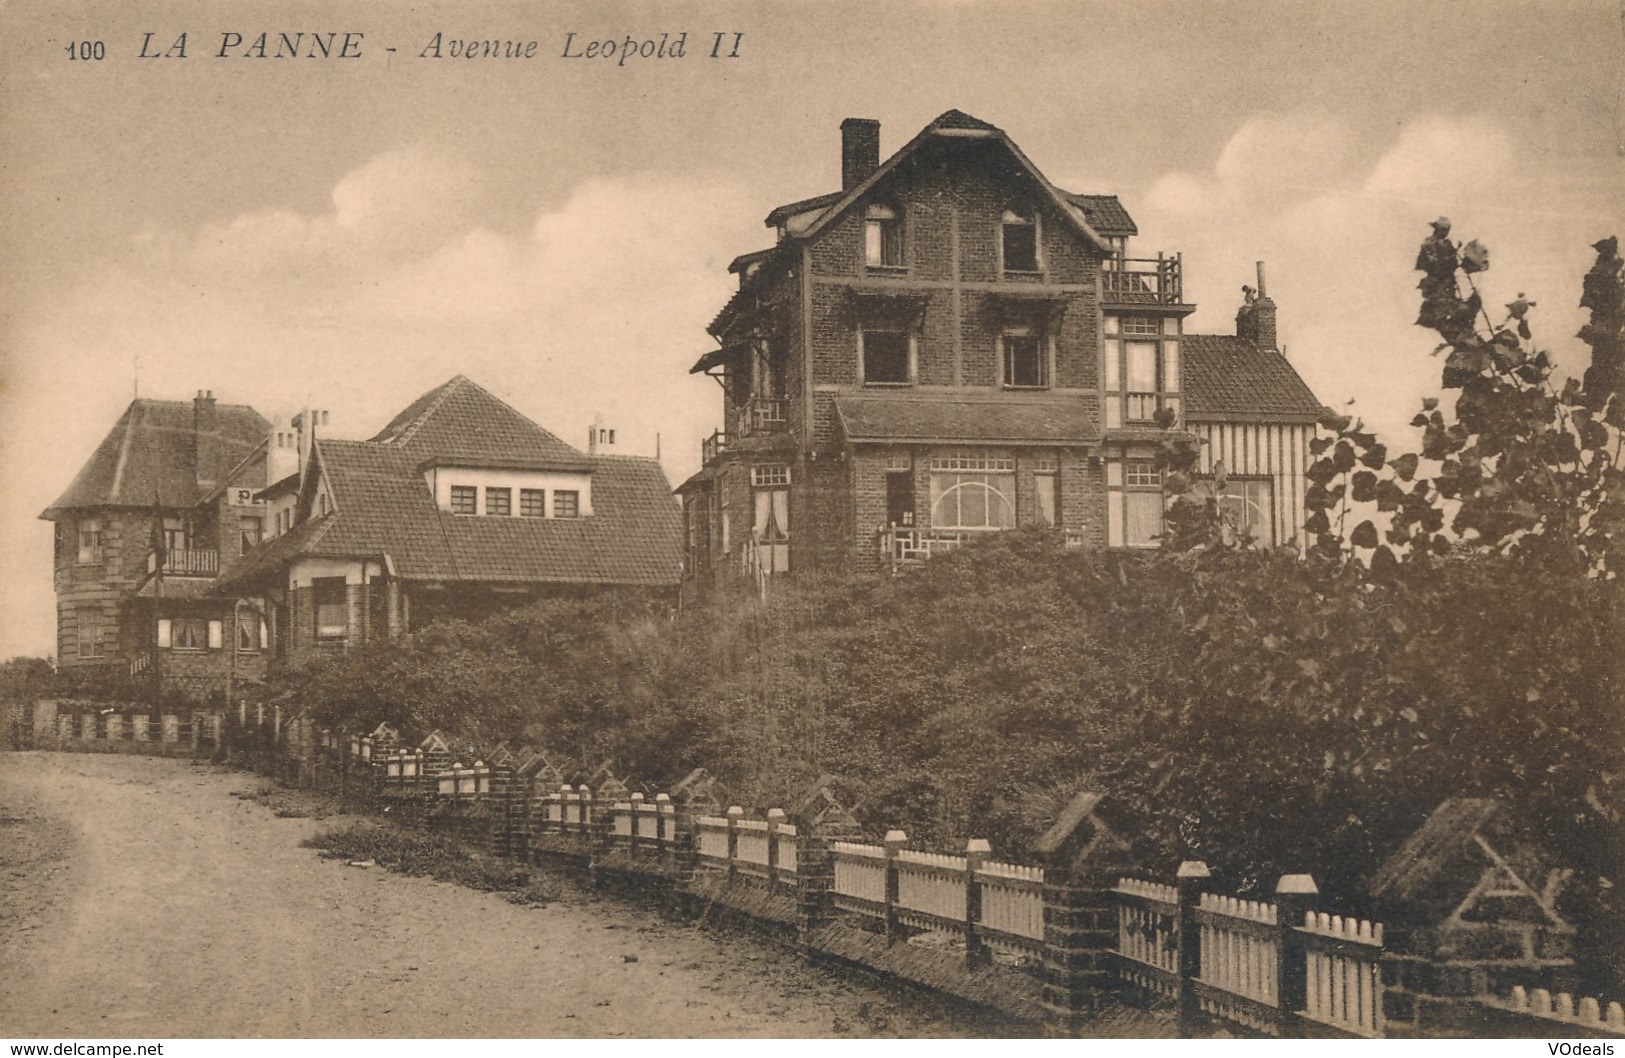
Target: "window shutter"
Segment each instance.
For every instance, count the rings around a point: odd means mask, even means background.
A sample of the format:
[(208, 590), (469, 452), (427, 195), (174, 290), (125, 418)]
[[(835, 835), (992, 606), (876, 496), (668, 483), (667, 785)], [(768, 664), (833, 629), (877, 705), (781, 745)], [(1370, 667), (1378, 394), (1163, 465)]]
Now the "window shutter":
[(219, 620), (209, 620), (208, 625), (208, 649), (221, 649), (223, 641), (223, 622)]
[(157, 636), (157, 646), (161, 648), (170, 648), (172, 644), (172, 622), (168, 619), (161, 619), (158, 621)]
[(268, 624), (263, 619), (259, 619), (259, 643), (262, 650), (268, 649)]

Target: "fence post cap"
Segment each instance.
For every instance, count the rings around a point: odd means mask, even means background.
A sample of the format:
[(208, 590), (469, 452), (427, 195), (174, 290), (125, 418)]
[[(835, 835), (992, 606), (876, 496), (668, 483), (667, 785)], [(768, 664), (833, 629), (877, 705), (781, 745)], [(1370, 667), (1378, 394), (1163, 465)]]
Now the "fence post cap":
[(671, 799), (669, 793), (658, 793), (655, 798), (656, 802), (662, 804), (669, 803)]
[(1285, 895), (1294, 894), (1309, 895), (1318, 894), (1318, 887), (1311, 874), (1285, 874), (1279, 879), (1275, 888), (1276, 895)]
[(1197, 879), (1210, 877), (1210, 870), (1204, 861), (1196, 860), (1181, 861), (1175, 876), (1180, 879)]
[(898, 829), (894, 829), (886, 832), (884, 839), (885, 845), (904, 845), (907, 841), (907, 836), (905, 831)]
[(767, 815), (768, 820), (774, 822), (781, 822), (785, 819), (786, 815), (785, 811), (781, 808), (773, 808), (768, 810)]
[(572, 786), (568, 783), (563, 783), (560, 788), (560, 792), (564, 793), (568, 793), (572, 792)]
[(965, 850), (967, 854), (972, 855), (982, 854), (983, 855), (991, 855), (992, 850), (990, 842), (986, 839), (982, 838), (972, 838), (967, 841)]
[(741, 806), (735, 805), (729, 807), (726, 812), (726, 816), (730, 819), (735, 819), (742, 818), (744, 814), (744, 810)]
[(642, 802), (644, 799), (644, 795), (640, 792), (633, 792), (630, 798), (632, 802)]

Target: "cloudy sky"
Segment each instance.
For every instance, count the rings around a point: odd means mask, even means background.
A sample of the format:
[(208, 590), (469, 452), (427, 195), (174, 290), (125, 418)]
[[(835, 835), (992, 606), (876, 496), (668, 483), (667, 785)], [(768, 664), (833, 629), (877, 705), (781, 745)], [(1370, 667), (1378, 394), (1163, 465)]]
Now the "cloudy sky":
[[(611, 419), (632, 451), (660, 454), (674, 484), (697, 468), (700, 437), (719, 424), (716, 384), (686, 374), (731, 286), (727, 261), (770, 240), (760, 221), (774, 205), (835, 189), (842, 117), (879, 118), (888, 154), (944, 109), (959, 108), (1005, 128), (1052, 181), (1072, 191), (1120, 194), (1140, 226), (1139, 252), (1183, 252), (1195, 330), (1225, 332), (1256, 260), (1265, 260), (1288, 354), (1323, 401), (1354, 406), (1393, 441), (1408, 441), (1404, 423), (1437, 377), (1427, 332), (1414, 327), (1414, 248), (1439, 214), (1491, 247), (1490, 303), (1533, 297), (1539, 334), (1560, 355), (1575, 348), (1578, 285), (1594, 240), (1625, 228), (1625, 27), (1617, 0), (1533, 2), (1234, 2), (951, 0), (776, 3), (597, 0), (591, 3), (127, 2), (71, 5), (15, 0), (0, 7), (0, 578), (0, 657), (52, 649), (51, 526), (35, 517), (62, 491), (133, 395), (186, 399), (201, 387), (275, 418), (310, 404), (331, 409), (334, 434), (366, 437), (417, 394), (463, 372), (577, 445), (596, 411)], [(223, 34), (310, 33), (360, 33), (360, 60), (218, 56)], [(610, 62), (563, 57), (565, 41), (686, 34), (685, 58)], [(538, 41), (530, 61), (421, 57), (434, 35)], [(708, 58), (716, 32), (741, 35), (738, 58)], [(104, 60), (68, 60), (72, 41), (102, 41)], [(141, 59), (169, 47), (185, 31), (187, 58)]]

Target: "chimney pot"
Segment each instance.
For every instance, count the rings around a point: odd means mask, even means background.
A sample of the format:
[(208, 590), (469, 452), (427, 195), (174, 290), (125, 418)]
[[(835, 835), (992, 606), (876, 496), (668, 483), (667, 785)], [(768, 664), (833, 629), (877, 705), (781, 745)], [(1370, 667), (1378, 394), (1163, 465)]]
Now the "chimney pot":
[(842, 189), (847, 192), (864, 181), (878, 168), (880, 127), (879, 120), (860, 118), (847, 118), (841, 123), (842, 145)]

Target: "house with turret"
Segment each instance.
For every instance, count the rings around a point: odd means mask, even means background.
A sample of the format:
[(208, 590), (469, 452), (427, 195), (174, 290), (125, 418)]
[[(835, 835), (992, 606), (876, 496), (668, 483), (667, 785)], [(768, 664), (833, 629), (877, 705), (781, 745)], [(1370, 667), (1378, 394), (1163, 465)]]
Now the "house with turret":
[(1262, 287), (1248, 288), (1234, 335), (1191, 334), (1181, 255), (1138, 250), (1136, 224), (1117, 196), (1076, 193), (1053, 185), (1002, 129), (958, 111), (948, 111), (883, 159), (878, 121), (850, 118), (841, 124), (840, 189), (777, 207), (765, 217), (775, 242), (731, 262), (738, 287), (708, 327), (715, 344), (691, 367), (720, 383), (723, 426), (702, 442), (702, 469), (681, 485), (686, 576), (700, 589), (740, 576), (761, 582), (810, 570), (905, 565), (985, 533), (1027, 524), (1052, 525), (1074, 547), (1158, 547), (1165, 503), (1156, 452), (1174, 430), (1199, 438), (1205, 485), (1229, 521), (1260, 547), (1288, 544), (1301, 527), (1307, 449), (1321, 405), (1286, 358), (1276, 335), (1276, 308)]
[(192, 401), (134, 399), (63, 494), (40, 515), (55, 524), (53, 560), (59, 670), (90, 685), (149, 681), (197, 701), (223, 696), (230, 678), (255, 679), (263, 674), (267, 631), (257, 617), (210, 593), (223, 565), (258, 546), (264, 529), (263, 508), (256, 495), (266, 486), (269, 422), (249, 405), (218, 403), (212, 392), (199, 391)]
[(56, 524), (54, 558), (59, 668), (90, 683), (219, 703), (283, 665), (404, 635), (440, 617), (476, 618), (541, 598), (619, 588), (676, 595), (681, 569), (679, 510), (657, 459), (620, 453), (614, 428), (599, 419), (589, 429), (585, 451), (568, 444), (471, 380), (460, 375), (422, 395), (367, 441), (330, 437), (330, 411), (306, 408), (287, 423), (269, 421), (247, 405), (224, 405), (203, 391), (191, 402), (135, 399), (63, 495), (41, 515)]

